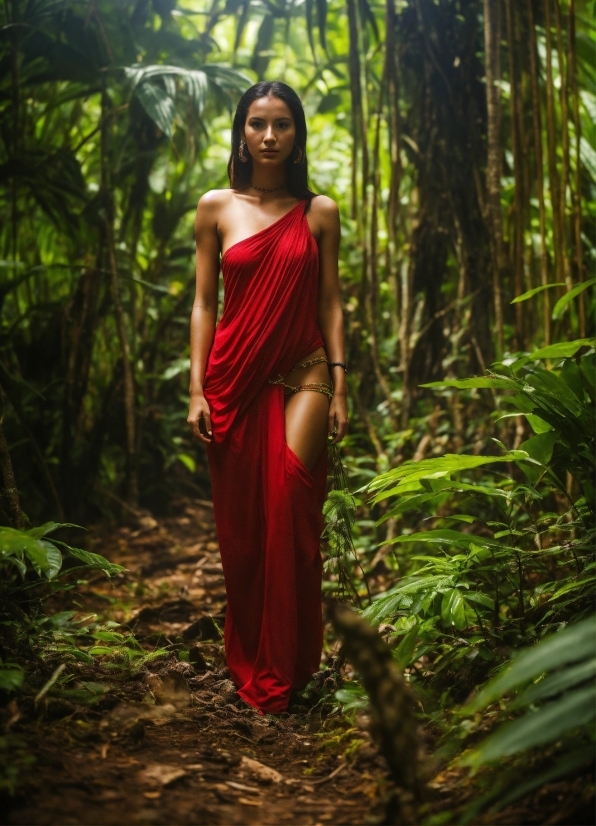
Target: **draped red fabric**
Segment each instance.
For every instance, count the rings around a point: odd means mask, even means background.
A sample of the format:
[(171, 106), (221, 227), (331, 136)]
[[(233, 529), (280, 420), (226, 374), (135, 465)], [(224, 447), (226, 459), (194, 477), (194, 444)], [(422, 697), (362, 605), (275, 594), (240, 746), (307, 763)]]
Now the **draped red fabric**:
[(326, 488), (327, 456), (324, 450), (312, 474), (285, 442), (284, 388), (267, 382), (285, 374), (324, 342), (317, 324), (318, 249), (305, 216), (305, 202), (300, 202), (274, 224), (229, 248), (221, 259), (225, 292), (223, 314), (217, 326), (205, 376), (204, 391), (211, 410), (213, 440), (208, 449), (215, 518), (227, 592), (225, 642), (227, 665), (242, 699), (269, 714), (286, 710), (291, 690), (303, 686), (319, 667), (322, 642), (320, 537), (322, 530), (322, 509)]

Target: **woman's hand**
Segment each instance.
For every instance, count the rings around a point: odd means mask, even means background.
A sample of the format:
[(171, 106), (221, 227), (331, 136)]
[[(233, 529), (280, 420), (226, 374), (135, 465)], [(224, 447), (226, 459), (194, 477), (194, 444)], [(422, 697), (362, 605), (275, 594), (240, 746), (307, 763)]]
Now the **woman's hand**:
[(210, 410), (207, 402), (202, 392), (191, 395), (189, 412), (187, 420), (192, 432), (193, 438), (206, 444), (212, 443), (212, 431), (210, 415)]
[(340, 393), (332, 395), (329, 411), (329, 427), (328, 431), (333, 443), (337, 443), (343, 439), (348, 431), (348, 419), (347, 398), (346, 394)]

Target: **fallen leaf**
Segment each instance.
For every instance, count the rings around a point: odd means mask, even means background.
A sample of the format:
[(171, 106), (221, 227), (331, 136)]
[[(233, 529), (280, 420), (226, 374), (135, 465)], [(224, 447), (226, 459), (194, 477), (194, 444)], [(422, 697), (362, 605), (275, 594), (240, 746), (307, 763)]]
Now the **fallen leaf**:
[(254, 799), (254, 798), (250, 799), (242, 797), (238, 798), (238, 802), (244, 804), (244, 805), (260, 807), (263, 805), (263, 801)]
[(231, 781), (226, 781), (226, 785), (236, 790), (241, 791), (248, 792), (252, 794), (260, 794), (260, 789)]
[(164, 786), (168, 785), (186, 775), (185, 770), (175, 766), (164, 764), (152, 764), (138, 774), (141, 781), (153, 783), (158, 783)]
[(204, 768), (203, 764), (197, 763), (195, 764), (187, 764), (185, 767), (187, 770), (198, 771), (202, 770)]
[(149, 799), (157, 799), (161, 797), (162, 793), (161, 791), (147, 791), (143, 793), (146, 798)]
[(279, 783), (283, 780), (283, 776), (276, 770), (263, 764), (258, 761), (243, 755), (239, 769), (247, 771), (261, 780), (267, 782)]

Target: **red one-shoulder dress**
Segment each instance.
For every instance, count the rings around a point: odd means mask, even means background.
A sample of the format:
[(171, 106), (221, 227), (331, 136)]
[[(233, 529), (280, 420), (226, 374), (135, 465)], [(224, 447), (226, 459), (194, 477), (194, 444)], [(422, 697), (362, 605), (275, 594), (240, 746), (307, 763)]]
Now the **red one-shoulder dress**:
[(215, 518), (227, 592), (227, 606), (224, 637), (228, 669), (241, 697), (248, 703), (268, 714), (286, 711), (291, 690), (304, 686), (320, 664), (322, 634), (320, 538), (323, 526), (322, 509), (326, 491), (327, 457), (325, 450), (311, 473), (285, 442), (284, 387), (269, 381), (288, 374), (297, 363), (324, 343), (316, 321), (319, 268), (318, 248), (305, 217), (305, 202), (300, 202), (272, 225), (228, 249), (221, 260), (225, 292), (223, 314), (217, 326), (204, 380), (204, 393), (210, 408), (214, 439), (208, 447)]

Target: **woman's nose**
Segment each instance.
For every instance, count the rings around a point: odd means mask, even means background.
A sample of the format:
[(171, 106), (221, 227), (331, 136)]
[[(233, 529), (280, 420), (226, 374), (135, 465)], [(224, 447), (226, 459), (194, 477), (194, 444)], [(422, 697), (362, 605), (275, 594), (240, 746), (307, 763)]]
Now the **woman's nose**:
[(264, 140), (267, 141), (273, 141), (275, 140), (275, 136), (274, 131), (272, 126), (268, 126), (270, 127), (267, 127)]

